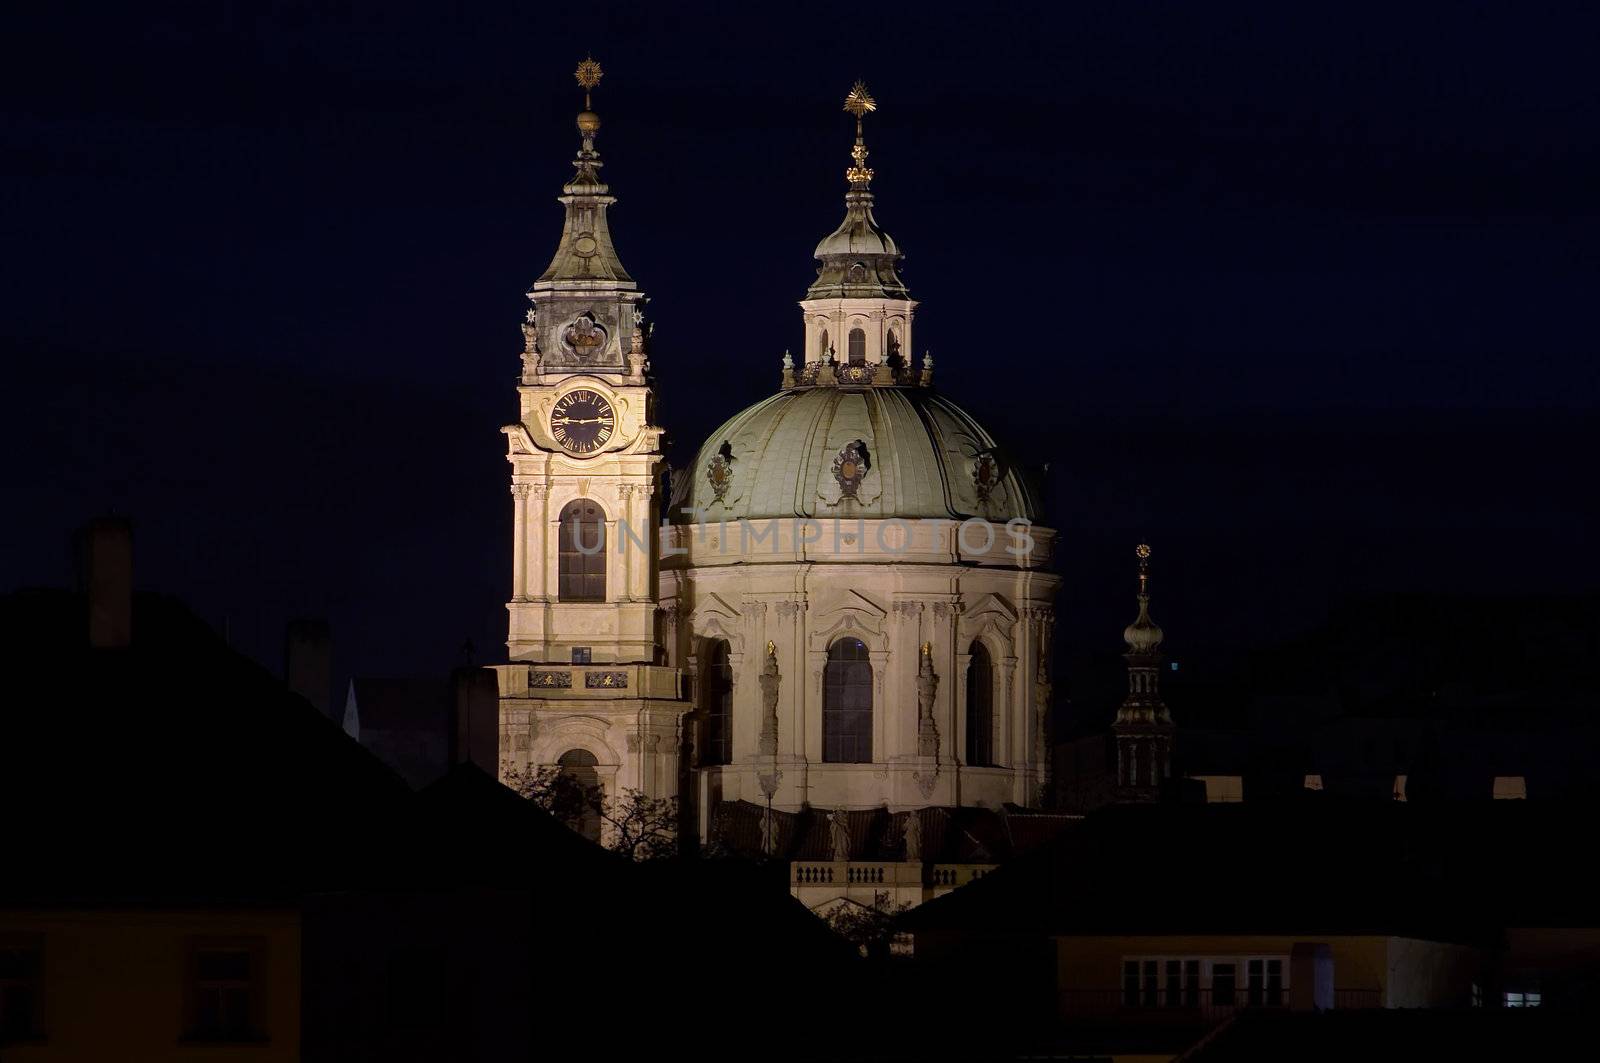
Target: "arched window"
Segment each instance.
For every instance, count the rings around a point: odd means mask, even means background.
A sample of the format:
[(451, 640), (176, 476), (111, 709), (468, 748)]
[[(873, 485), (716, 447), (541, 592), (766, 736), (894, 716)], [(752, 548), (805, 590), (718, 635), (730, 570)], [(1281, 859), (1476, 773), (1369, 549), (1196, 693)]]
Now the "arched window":
[(852, 328), (848, 335), (848, 362), (853, 365), (860, 365), (866, 363), (866, 338), (864, 330), (857, 328)]
[(823, 758), (824, 762), (865, 763), (872, 761), (872, 728), (873, 674), (867, 647), (858, 639), (847, 637), (837, 640), (829, 649), (823, 679)]
[(598, 761), (594, 754), (585, 749), (572, 749), (562, 755), (557, 762), (558, 771), (573, 785), (558, 796), (556, 813), (570, 818), (569, 825), (582, 836), (599, 843), (601, 835), (601, 822), (597, 805), (602, 795), (597, 767)]
[(830, 347), (830, 338), (828, 330), (824, 328), (820, 333), (820, 337), (817, 361), (825, 361), (828, 359)]
[(712, 645), (704, 674), (702, 703), (705, 713), (704, 745), (700, 755), (702, 765), (724, 765), (732, 762), (732, 673), (728, 642), (719, 640)]
[(974, 766), (988, 766), (993, 764), (993, 672), (988, 652), (981, 642), (971, 644), (966, 690), (966, 762)]
[(598, 504), (586, 499), (576, 499), (565, 506), (560, 513), (558, 530), (559, 600), (563, 602), (604, 602), (606, 597), (606, 563), (604, 515)]

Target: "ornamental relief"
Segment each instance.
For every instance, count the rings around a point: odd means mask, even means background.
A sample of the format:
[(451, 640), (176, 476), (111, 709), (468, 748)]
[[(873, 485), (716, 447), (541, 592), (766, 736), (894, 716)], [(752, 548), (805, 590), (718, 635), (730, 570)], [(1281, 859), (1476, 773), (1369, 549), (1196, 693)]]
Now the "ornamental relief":
[(847, 501), (869, 506), (877, 501), (882, 492), (873, 492), (868, 498), (863, 495), (864, 485), (873, 467), (872, 457), (867, 443), (859, 438), (848, 443), (836, 454), (831, 467), (831, 473), (838, 490), (838, 497), (831, 499), (819, 492), (818, 499), (830, 507), (837, 506)]

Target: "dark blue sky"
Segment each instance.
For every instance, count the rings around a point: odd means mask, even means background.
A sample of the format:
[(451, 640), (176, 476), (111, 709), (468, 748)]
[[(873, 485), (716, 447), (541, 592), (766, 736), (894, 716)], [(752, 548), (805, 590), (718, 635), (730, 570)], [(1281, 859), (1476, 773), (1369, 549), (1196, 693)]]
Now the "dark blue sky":
[(806, 9), (748, 6), (473, 5), (467, 13), (389, 5), (210, 5), (115, 12), (38, 5), (8, 15), (0, 169), (8, 497), (0, 587), (69, 580), (68, 531), (107, 508), (136, 518), (141, 583), (179, 593), (250, 652), (272, 662), (285, 616), (330, 615), (344, 672), (409, 672), (443, 667), (467, 637), (489, 661), (499, 653), (510, 551), (502, 423), (514, 416), (522, 294), (553, 252), (580, 101), (570, 69), (590, 51), (608, 70), (597, 96), (618, 251), (652, 297), (662, 412), (679, 463), (722, 418), (775, 388), (780, 354), (801, 344), (796, 304), (813, 272), (809, 251), (840, 217), (851, 126), (839, 103), (852, 80), (865, 77), (882, 106), (868, 127), (881, 222), (909, 252), (904, 275), (919, 300), (918, 346), (934, 350), (941, 383), (1050, 474), (1052, 519), (1064, 530), (1063, 632), (1070, 647), (1111, 648), (1131, 612), (1131, 545), (1142, 536), (1156, 543), (1158, 610), (1176, 649), (1265, 641), (1317, 621), (1340, 595), (1414, 589), (1503, 592), (1600, 585), (1592, 555), (1596, 284), (1600, 277), (1600, 81), (1592, 75), (1600, 18), (1576, 5), (1131, 4)]

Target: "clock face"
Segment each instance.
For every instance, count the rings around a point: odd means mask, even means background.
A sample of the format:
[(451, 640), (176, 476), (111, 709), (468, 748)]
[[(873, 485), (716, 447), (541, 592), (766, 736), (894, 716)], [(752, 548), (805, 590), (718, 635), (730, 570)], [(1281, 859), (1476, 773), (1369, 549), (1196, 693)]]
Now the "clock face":
[(580, 455), (594, 453), (611, 438), (615, 430), (615, 414), (612, 407), (603, 396), (593, 390), (577, 389), (559, 397), (553, 408), (549, 423), (551, 434), (561, 447), (571, 453)]

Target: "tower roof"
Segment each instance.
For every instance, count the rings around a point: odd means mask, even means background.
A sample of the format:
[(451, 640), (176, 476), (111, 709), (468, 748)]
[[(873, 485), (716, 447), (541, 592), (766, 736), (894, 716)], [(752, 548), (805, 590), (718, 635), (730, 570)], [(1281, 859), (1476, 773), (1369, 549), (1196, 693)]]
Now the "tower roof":
[(549, 266), (534, 284), (534, 292), (564, 287), (635, 288), (634, 281), (622, 265), (613, 245), (605, 209), (616, 201), (598, 173), (603, 165), (594, 142), (602, 121), (592, 109), (591, 94), (603, 75), (600, 65), (591, 58), (578, 65), (575, 75), (585, 94), (584, 110), (575, 119), (581, 138), (580, 150), (574, 161), (575, 173), (564, 187), (559, 201), (567, 208), (560, 244)]
[(1141, 544), (1136, 548), (1136, 555), (1139, 559), (1139, 571), (1138, 614), (1134, 622), (1124, 629), (1124, 638), (1131, 654), (1145, 656), (1156, 654), (1159, 650), (1165, 633), (1151, 618), (1149, 612), (1149, 559), (1151, 552), (1149, 545)]
[(878, 224), (871, 211), (875, 200), (869, 186), (875, 172), (865, 165), (868, 152), (864, 141), (863, 118), (877, 109), (877, 104), (859, 80), (846, 97), (844, 109), (856, 117), (856, 137), (852, 152), (852, 164), (847, 170), (846, 216), (839, 226), (818, 244), (813, 255), (820, 261), (817, 278), (807, 291), (807, 299), (846, 298), (909, 298), (909, 292), (897, 273), (897, 263), (904, 257), (897, 244)]

